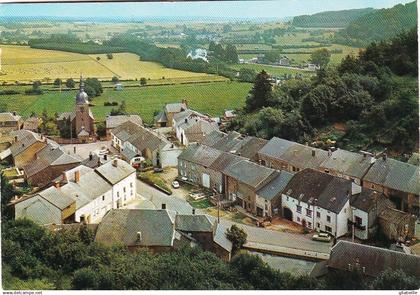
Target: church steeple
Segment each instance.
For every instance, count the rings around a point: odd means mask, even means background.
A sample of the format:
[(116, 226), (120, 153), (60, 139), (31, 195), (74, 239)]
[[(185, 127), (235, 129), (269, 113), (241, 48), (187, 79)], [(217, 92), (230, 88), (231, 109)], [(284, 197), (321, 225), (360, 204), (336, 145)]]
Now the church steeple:
[(80, 77), (79, 87), (79, 91), (76, 96), (76, 105), (87, 104), (89, 104), (88, 100), (88, 96), (84, 90), (84, 83), (82, 75)]

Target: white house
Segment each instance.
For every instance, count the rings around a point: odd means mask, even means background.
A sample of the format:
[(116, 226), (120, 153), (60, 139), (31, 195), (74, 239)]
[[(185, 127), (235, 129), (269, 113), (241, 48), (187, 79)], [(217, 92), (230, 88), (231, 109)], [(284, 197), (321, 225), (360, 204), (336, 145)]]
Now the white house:
[(283, 217), (301, 225), (311, 230), (327, 232), (336, 237), (344, 236), (348, 231), (348, 221), (352, 215), (350, 204), (350, 196), (361, 192), (361, 187), (350, 181), (311, 169), (304, 169), (294, 175), (283, 191), (282, 200)]
[(187, 58), (191, 58), (193, 60), (200, 59), (206, 62), (208, 62), (207, 54), (207, 50), (205, 49), (198, 48), (194, 50), (189, 52), (187, 55)]

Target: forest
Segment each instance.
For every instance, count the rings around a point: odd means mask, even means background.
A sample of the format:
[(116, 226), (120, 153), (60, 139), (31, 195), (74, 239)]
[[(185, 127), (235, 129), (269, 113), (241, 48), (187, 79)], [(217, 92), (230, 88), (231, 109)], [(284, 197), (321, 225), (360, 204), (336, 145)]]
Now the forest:
[(359, 57), (347, 56), (338, 67), (326, 67), (317, 72), (316, 78), (287, 81), (280, 86), (272, 89), (268, 74), (264, 72), (259, 73), (246, 101), (246, 105), (241, 111), (241, 115), (231, 122), (230, 128), (248, 134), (269, 139), (274, 136), (305, 143), (310, 143), (317, 140), (320, 133), (334, 124), (339, 123), (345, 126), (345, 134), (332, 134), (330, 138), (338, 147), (356, 151), (361, 149), (378, 150), (385, 148), (399, 156), (413, 151), (418, 141), (417, 123), (418, 119), (418, 92), (416, 83), (409, 83), (409, 81), (417, 81), (417, 32), (413, 29), (394, 38), (387, 42), (373, 43), (360, 53)]

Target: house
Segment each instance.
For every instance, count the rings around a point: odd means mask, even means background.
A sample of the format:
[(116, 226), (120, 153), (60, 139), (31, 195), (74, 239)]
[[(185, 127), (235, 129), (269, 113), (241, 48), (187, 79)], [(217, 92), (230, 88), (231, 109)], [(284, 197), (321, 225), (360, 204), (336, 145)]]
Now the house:
[(346, 179), (354, 181), (357, 185), (362, 185), (362, 179), (365, 175), (370, 167), (374, 163), (375, 159), (374, 156), (367, 153), (355, 153), (340, 149), (338, 149), (332, 152), (329, 152), (329, 157), (324, 161), (320, 165), (319, 170), (322, 172), (328, 173), (335, 176), (342, 177)]
[(96, 134), (93, 114), (90, 108), (89, 100), (88, 96), (84, 90), (84, 82), (81, 76), (79, 90), (76, 95), (75, 102), (75, 107), (74, 111), (70, 112), (62, 113), (57, 119), (57, 125), (61, 128), (69, 128), (72, 137), (78, 139), (82, 143), (92, 141), (96, 138)]
[(257, 216), (262, 217), (272, 217), (276, 215), (280, 215), (281, 211), (282, 193), (286, 186), (292, 178), (293, 174), (289, 172), (285, 171), (280, 171), (276, 177), (273, 180), (257, 191), (256, 202), (257, 211)]
[(23, 125), (23, 119), (15, 112), (2, 112), (4, 113), (0, 113), (0, 137), (2, 136), (6, 136), (10, 134), (10, 132), (22, 129)]
[(155, 126), (158, 127), (172, 127), (173, 120), (173, 116), (178, 113), (179, 113), (188, 109), (187, 101), (183, 99), (181, 103), (174, 103), (166, 104), (163, 111), (159, 112), (154, 118)]
[[(107, 212), (114, 208), (119, 208), (126, 205), (126, 203), (135, 198), (136, 194), (136, 180), (135, 169), (125, 162), (119, 159), (115, 159), (95, 169), (81, 165), (67, 171), (63, 172), (61, 179), (56, 180), (53, 187), (48, 188), (34, 195), (29, 196), (21, 202), (25, 204), (30, 204), (35, 201), (42, 203), (37, 207), (50, 207), (51, 200), (72, 200), (74, 207), (72, 213), (72, 222), (98, 223)], [(17, 217), (25, 217), (44, 224), (57, 223), (56, 212), (52, 215), (44, 216), (41, 220), (35, 211), (18, 211), (21, 213)], [(41, 198), (37, 195), (43, 196), (48, 194), (48, 198)], [(23, 205), (19, 205), (18, 208)], [(15, 205), (15, 211), (17, 210)]]
[(246, 160), (241, 161), (229, 166), (222, 171), (225, 176), (225, 193), (228, 199), (236, 203), (247, 211), (255, 215), (263, 216), (265, 207), (262, 208), (257, 205), (257, 195), (259, 190), (272, 181), (278, 176), (279, 172), (273, 169), (268, 168)]
[(174, 127), (178, 141), (183, 145), (188, 146), (190, 143), (199, 142), (208, 134), (214, 131), (219, 129), (218, 124), (214, 121), (208, 117), (197, 112), (192, 110), (185, 110), (185, 111), (178, 113), (173, 116), (173, 122), (172, 126)]
[(65, 171), (73, 168), (81, 164), (81, 160), (73, 155), (68, 154), (59, 146), (48, 143), (47, 145), (37, 152), (34, 159), (23, 167), (25, 178), (30, 185), (42, 188), (50, 184), (52, 180), (53, 180), (59, 176)]
[(146, 249), (154, 253), (159, 253), (171, 251), (187, 244), (192, 245), (199, 245), (205, 250), (214, 252), (217, 256), (226, 261), (230, 261), (232, 249), (232, 244), (225, 236), (225, 228), (217, 224), (214, 219), (206, 215), (184, 214), (177, 214), (176, 212), (164, 209), (119, 209), (117, 210), (111, 210), (103, 219), (98, 228), (95, 239), (96, 242), (107, 245), (122, 245), (133, 251), (140, 249)]
[(23, 128), (24, 130), (28, 130), (34, 132), (38, 132), (38, 128), (42, 121), (42, 119), (37, 117), (31, 117), (27, 119), (26, 119), (23, 124)]
[(416, 231), (416, 223), (419, 220), (413, 215), (388, 206), (385, 210), (381, 211), (378, 215), (379, 230), (383, 234), (390, 240), (395, 241), (406, 241), (414, 237), (419, 238), (418, 228)]
[(268, 142), (267, 140), (251, 136), (246, 136), (242, 141), (241, 145), (237, 147), (235, 154), (247, 158), (252, 161), (254, 162), (258, 162), (259, 160), (258, 153)]
[(296, 173), (286, 186), (282, 194), (282, 205), (283, 217), (311, 230), (315, 230), (327, 232), (336, 237), (344, 236), (348, 231), (348, 220), (351, 216), (350, 197), (353, 195), (361, 192), (361, 187), (348, 180), (307, 168), (301, 171)]
[(55, 187), (51, 187), (43, 191), (39, 192), (32, 196), (24, 197), (13, 202), (15, 214), (15, 219), (24, 218), (28, 218), (39, 224), (60, 224), (73, 222), (76, 208), (75, 200), (66, 195)]
[(294, 142), (279, 138), (273, 137), (258, 153), (259, 160), (261, 164), (271, 168), (288, 171), (294, 173), (302, 170), (306, 168), (317, 169), (318, 171), (321, 165), (328, 157), (328, 152), (320, 149), (314, 148)]
[(114, 85), (114, 89), (117, 91), (122, 91), (124, 88), (122, 83), (117, 83), (115, 84)]
[(309, 71), (315, 71), (320, 70), (320, 66), (316, 64), (314, 64), (308, 63), (306, 66)]
[(417, 165), (413, 165), (395, 160), (386, 156), (384, 153), (381, 157), (376, 160), (363, 178), (363, 186), (384, 193), (395, 204), (397, 209), (420, 216), (420, 202), (419, 198), (420, 186), (420, 179), (419, 168)]
[(221, 151), (212, 148), (207, 146), (196, 144), (194, 144), (187, 147), (178, 157), (178, 172), (181, 177), (186, 177), (189, 182), (202, 186), (206, 188), (211, 188), (210, 172), (209, 168), (213, 163), (222, 153)]
[(235, 131), (230, 132), (227, 134), (223, 132), (215, 130), (203, 138), (201, 144), (211, 147), (215, 148), (221, 151), (235, 153), (237, 149), (241, 146), (242, 141), (241, 140), (242, 135)]
[(223, 120), (226, 122), (233, 120), (232, 119), (236, 117), (236, 112), (233, 110), (225, 110), (223, 114)]
[(420, 278), (420, 257), (415, 255), (407, 254), (387, 249), (340, 240), (331, 250), (330, 257), (326, 264), (329, 271), (339, 270), (342, 271), (351, 271), (358, 270), (368, 278), (377, 278), (385, 269), (398, 270), (402, 270), (406, 275), (413, 276), (418, 279)]
[(226, 193), (225, 192), (225, 176), (222, 172), (228, 167), (236, 163), (241, 161), (246, 160), (246, 158), (230, 153), (226, 152), (222, 152), (216, 159), (209, 167), (208, 171), (210, 176), (210, 186), (212, 190), (222, 194)]
[(206, 62), (208, 62), (207, 54), (207, 50), (205, 49), (198, 48), (194, 50), (189, 52), (187, 55), (187, 58), (194, 60), (200, 59)]
[(164, 210), (136, 209), (119, 209), (117, 210), (112, 210), (106, 214), (101, 223), (99, 224), (95, 238), (96, 242), (106, 245), (122, 245), (126, 247), (131, 251), (135, 251), (139, 249), (147, 249), (153, 253), (160, 253), (169, 251), (180, 248), (183, 245), (191, 243), (190, 239), (175, 230), (175, 219), (176, 213), (172, 211)]
[(107, 140), (111, 140), (111, 131), (115, 128), (128, 121), (130, 121), (137, 124), (138, 125), (142, 126), (143, 122), (139, 115), (117, 115), (113, 116), (109, 114), (106, 118), (106, 134)]
[(350, 197), (350, 204), (352, 211), (349, 222), (350, 225), (354, 225), (354, 236), (362, 240), (368, 240), (375, 236), (378, 231), (379, 225), (378, 218), (383, 211), (393, 206), (391, 202), (381, 193), (368, 189), (364, 189), (359, 193), (355, 194)]
[(290, 66), (290, 61), (288, 57), (286, 56), (282, 56), (284, 57), (280, 57), (279, 60), (278, 64), (281, 66)]
[(21, 168), (35, 160), (37, 152), (43, 149), (48, 143), (55, 144), (42, 135), (26, 130), (19, 130), (11, 133), (14, 137), (14, 141), (9, 149), (9, 154), (13, 158), (13, 163), (17, 168)]
[(153, 166), (163, 167), (177, 166), (177, 160), (178, 156), (182, 151), (180, 148), (175, 146), (165, 138), (149, 129), (138, 125), (130, 121), (127, 121), (111, 131), (112, 146), (122, 153), (123, 158), (129, 162), (136, 157), (142, 157), (152, 162)]

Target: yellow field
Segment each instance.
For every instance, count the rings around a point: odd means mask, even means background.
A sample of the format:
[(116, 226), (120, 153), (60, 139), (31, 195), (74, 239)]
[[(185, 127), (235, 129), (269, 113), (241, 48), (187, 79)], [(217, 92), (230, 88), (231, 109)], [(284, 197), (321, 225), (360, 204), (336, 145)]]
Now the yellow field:
[[(2, 45), (2, 72), (0, 76), (0, 82), (30, 82), (36, 80), (41, 80), (44, 82), (51, 82), (57, 78), (65, 79), (70, 78), (77, 78), (82, 74), (86, 77), (95, 77), (102, 80), (110, 80), (113, 76), (117, 76), (121, 79), (139, 79), (142, 77), (153, 79), (169, 78), (188, 78), (200, 80), (214, 80), (220, 77), (199, 73), (170, 69), (164, 67), (157, 63), (140, 61), (137, 55), (129, 53), (119, 53), (113, 54), (113, 59), (109, 59), (104, 55), (88, 55), (59, 51), (35, 49), (25, 46)], [(99, 61), (95, 58), (100, 57)]]

